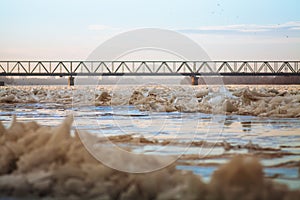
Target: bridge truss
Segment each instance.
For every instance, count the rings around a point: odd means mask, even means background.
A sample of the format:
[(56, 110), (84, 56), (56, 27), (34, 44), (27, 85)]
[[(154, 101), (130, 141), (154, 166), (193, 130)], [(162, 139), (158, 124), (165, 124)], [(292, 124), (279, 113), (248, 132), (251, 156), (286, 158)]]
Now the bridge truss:
[(134, 76), (138, 75), (143, 76), (173, 76), (177, 75), (196, 76), (277, 76), (300, 76), (300, 61), (0, 61), (0, 76), (120, 76), (125, 75)]

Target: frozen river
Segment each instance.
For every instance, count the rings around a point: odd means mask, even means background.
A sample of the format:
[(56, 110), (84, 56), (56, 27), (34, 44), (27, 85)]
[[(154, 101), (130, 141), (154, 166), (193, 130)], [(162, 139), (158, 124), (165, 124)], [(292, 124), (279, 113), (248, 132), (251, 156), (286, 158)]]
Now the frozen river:
[[(227, 161), (235, 154), (249, 154), (258, 156), (264, 166), (265, 177), (287, 184), (292, 188), (300, 188), (300, 122), (299, 118), (283, 118), (261, 117), (242, 115), (205, 114), (200, 112), (164, 112), (142, 111), (138, 110), (135, 106), (83, 106), (78, 107), (74, 106), (67, 106), (57, 103), (32, 103), (2, 104), (0, 108), (0, 119), (4, 125), (8, 127), (13, 115), (17, 116), (18, 121), (35, 121), (42, 125), (53, 126), (57, 126), (69, 114), (73, 114), (75, 119), (73, 126), (73, 131), (76, 129), (85, 130), (100, 137), (112, 138), (112, 145), (117, 145), (121, 148), (130, 148), (134, 153), (141, 154), (166, 155), (174, 155), (179, 156), (175, 163), (178, 169), (193, 171), (195, 174), (199, 174), (205, 181), (209, 180), (211, 175), (216, 168)], [(129, 139), (122, 141), (113, 140), (114, 136), (123, 136), (126, 135), (131, 137)], [(145, 142), (136, 142), (135, 138), (144, 138)]]

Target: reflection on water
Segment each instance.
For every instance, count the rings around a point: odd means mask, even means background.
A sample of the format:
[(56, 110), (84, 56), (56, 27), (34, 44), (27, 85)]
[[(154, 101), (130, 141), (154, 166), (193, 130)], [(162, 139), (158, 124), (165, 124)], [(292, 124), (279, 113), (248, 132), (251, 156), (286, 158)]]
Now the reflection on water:
[[(101, 136), (131, 135), (134, 137), (143, 137), (150, 141), (159, 141), (154, 144), (148, 144), (126, 143), (125, 145), (130, 147), (134, 153), (156, 154), (167, 155), (179, 155), (185, 153), (178, 161), (178, 169), (186, 170), (190, 170), (197, 174), (201, 175), (205, 180), (209, 180), (212, 172), (216, 169), (217, 165), (224, 163), (234, 154), (247, 154), (251, 153), (258, 156), (265, 167), (265, 176), (288, 184), (293, 188), (300, 188), (299, 182), (300, 150), (300, 119), (276, 118), (264, 118), (249, 116), (243, 116), (235, 115), (227, 116), (198, 113), (187, 113), (175, 112), (169, 113), (159, 112), (142, 112), (131, 106), (124, 106), (108, 107), (104, 106), (92, 107), (66, 108), (62, 105), (55, 103), (49, 103), (45, 104), (37, 103), (31, 104), (1, 105), (0, 112), (0, 119), (5, 126), (9, 126), (12, 115), (16, 115), (19, 121), (30, 121), (34, 120), (43, 125), (55, 126), (59, 124), (66, 115), (71, 113), (75, 114), (75, 128), (86, 130), (94, 134)], [(174, 143), (165, 149), (162, 141), (166, 141), (171, 139)]]

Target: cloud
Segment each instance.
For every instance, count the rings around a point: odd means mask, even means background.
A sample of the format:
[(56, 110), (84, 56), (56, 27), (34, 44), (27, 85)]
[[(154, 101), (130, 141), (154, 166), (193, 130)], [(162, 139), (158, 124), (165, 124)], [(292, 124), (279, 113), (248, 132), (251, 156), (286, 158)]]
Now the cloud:
[(221, 33), (219, 32), (228, 33), (265, 33), (275, 31), (284, 31), (288, 32), (292, 31), (296, 31), (300, 30), (300, 21), (297, 21), (293, 22), (289, 22), (281, 24), (260, 25), (254, 24), (238, 24), (234, 25), (216, 26), (204, 26), (196, 28), (190, 29), (183, 29), (179, 30), (180, 32), (191, 33), (205, 33), (210, 32)]
[(292, 30), (300, 30), (300, 27), (294, 27), (292, 28), (290, 29)]

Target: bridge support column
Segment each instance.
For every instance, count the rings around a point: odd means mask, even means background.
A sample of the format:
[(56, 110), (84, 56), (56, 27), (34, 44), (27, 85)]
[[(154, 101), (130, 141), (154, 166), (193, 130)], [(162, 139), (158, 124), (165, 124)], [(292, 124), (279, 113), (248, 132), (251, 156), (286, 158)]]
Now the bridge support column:
[(75, 78), (71, 76), (68, 78), (68, 86), (74, 86), (74, 80)]
[(191, 76), (191, 81), (192, 85), (198, 85), (198, 83), (199, 77), (193, 76)]
[(5, 84), (5, 82), (4, 81), (0, 81), (0, 86), (4, 86)]

